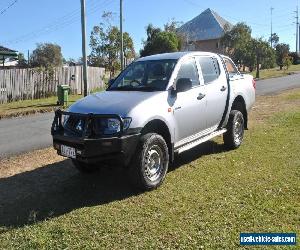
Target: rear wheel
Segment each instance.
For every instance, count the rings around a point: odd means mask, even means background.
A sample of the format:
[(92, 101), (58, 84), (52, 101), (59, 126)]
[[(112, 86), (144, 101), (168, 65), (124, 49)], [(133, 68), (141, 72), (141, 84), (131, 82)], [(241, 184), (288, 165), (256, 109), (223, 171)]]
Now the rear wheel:
[(155, 133), (149, 133), (141, 137), (141, 138), (135, 154), (132, 159), (129, 173), (132, 181), (134, 185), (143, 190), (151, 190), (156, 188), (160, 186), (164, 180), (168, 169), (169, 161), (169, 157), (168, 148), (166, 143), (162, 136)]
[(84, 173), (91, 173), (97, 170), (97, 167), (94, 165), (89, 164), (82, 162), (81, 162), (77, 160), (72, 160), (73, 164), (79, 172)]
[(230, 113), (227, 127), (227, 131), (223, 136), (224, 143), (227, 148), (230, 149), (235, 149), (239, 147), (242, 144), (244, 136), (244, 119), (243, 115), (240, 111), (236, 110), (232, 110)]

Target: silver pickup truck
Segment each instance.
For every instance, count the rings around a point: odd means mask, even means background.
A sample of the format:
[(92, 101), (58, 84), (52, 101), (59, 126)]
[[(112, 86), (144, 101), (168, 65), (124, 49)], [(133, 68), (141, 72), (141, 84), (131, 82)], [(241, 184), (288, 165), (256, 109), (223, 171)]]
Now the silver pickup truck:
[(225, 56), (206, 52), (179, 52), (162, 54), (141, 58), (131, 64), (115, 79), (111, 80), (109, 86), (106, 91), (90, 95), (78, 101), (70, 107), (68, 111), (57, 110), (52, 127), (53, 145), (59, 154), (72, 159), (75, 166), (82, 172), (89, 172), (101, 165), (110, 165), (121, 164), (128, 168), (129, 178), (139, 187), (145, 190), (151, 190), (162, 184), (168, 170), (169, 163), (174, 160), (174, 154), (179, 154), (215, 137), (223, 134), (225, 146), (229, 149), (237, 149), (243, 141), (244, 131), (247, 127), (248, 114), (255, 101), (255, 82), (252, 76), (239, 73), (231, 59)]

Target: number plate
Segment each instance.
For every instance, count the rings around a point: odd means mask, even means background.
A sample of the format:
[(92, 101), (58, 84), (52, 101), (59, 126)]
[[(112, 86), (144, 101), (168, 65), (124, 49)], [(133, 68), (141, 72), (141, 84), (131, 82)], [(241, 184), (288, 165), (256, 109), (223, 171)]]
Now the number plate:
[(75, 148), (69, 147), (70, 146), (61, 145), (61, 155), (71, 158), (76, 159), (76, 153)]

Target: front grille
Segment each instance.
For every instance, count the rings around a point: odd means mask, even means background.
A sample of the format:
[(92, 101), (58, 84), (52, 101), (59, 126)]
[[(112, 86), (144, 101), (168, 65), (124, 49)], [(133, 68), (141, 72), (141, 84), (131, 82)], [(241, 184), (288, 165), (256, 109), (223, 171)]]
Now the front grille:
[[(123, 129), (123, 122), (121, 117), (117, 115), (111, 114), (106, 115), (90, 114), (81, 114), (68, 112), (57, 110), (55, 113), (55, 117), (51, 129), (51, 135), (58, 134), (68, 136), (94, 138), (107, 137), (111, 137), (112, 135), (117, 136), (121, 136)], [(109, 118), (116, 119), (120, 121), (120, 127), (119, 131), (113, 134), (108, 133), (108, 124)]]

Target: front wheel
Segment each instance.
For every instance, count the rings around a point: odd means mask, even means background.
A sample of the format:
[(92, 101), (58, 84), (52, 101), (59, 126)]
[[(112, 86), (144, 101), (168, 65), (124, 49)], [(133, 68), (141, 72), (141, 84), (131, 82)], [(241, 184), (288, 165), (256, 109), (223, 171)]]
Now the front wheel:
[(226, 148), (231, 149), (235, 149), (239, 147), (242, 144), (244, 136), (244, 119), (243, 115), (240, 111), (236, 110), (232, 110), (230, 113), (228, 122), (227, 127), (227, 131), (223, 136), (224, 143)]
[(134, 185), (143, 190), (151, 190), (156, 188), (160, 186), (164, 180), (167, 172), (168, 171), (169, 159), (168, 147), (163, 137), (155, 133), (149, 133), (142, 136), (136, 150), (136, 152), (132, 159), (130, 166), (130, 172), (129, 170), (130, 177)]

